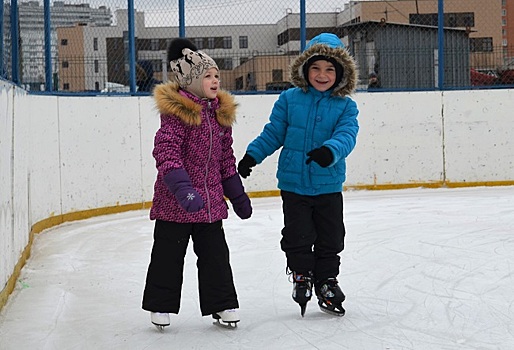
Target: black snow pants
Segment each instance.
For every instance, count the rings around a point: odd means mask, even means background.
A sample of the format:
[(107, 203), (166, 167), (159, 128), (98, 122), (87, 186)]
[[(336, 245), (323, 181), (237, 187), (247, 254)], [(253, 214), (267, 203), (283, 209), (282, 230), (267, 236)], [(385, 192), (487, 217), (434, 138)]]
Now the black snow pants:
[(146, 283), (143, 297), (142, 308), (146, 311), (178, 314), (180, 306), (184, 261), (190, 236), (192, 238), (194, 251), (197, 257), (198, 280), (200, 307), (203, 316), (212, 314), (220, 311), (239, 307), (229, 259), (229, 252), (221, 220), (214, 223), (179, 223), (156, 220), (154, 231), (154, 240), (149, 267), (147, 272)]
[(342, 193), (333, 193), (314, 196), (299, 195), (291, 192), (281, 191), (283, 203), (284, 227), (282, 231), (281, 248), (285, 253), (289, 270), (304, 274), (310, 271), (314, 274), (314, 281), (321, 281), (330, 277), (337, 277), (339, 273), (340, 259), (339, 254), (344, 248), (345, 228), (343, 218), (343, 200)]

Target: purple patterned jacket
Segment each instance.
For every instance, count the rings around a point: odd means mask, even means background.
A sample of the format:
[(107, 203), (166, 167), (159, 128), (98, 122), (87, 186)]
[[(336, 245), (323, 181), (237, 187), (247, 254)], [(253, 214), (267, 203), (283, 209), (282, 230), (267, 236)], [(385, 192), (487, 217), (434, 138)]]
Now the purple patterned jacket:
[[(150, 219), (156, 219), (181, 223), (210, 223), (228, 218), (228, 207), (224, 198), (222, 182), (236, 174), (235, 158), (232, 147), (232, 126), (235, 121), (236, 109), (237, 105), (233, 97), (227, 91), (219, 91), (216, 100), (203, 100), (179, 88), (178, 84), (170, 82), (158, 85), (154, 88), (154, 96), (161, 120), (161, 125), (155, 136), (153, 155), (155, 159), (158, 173), (154, 188), (154, 194), (152, 207), (150, 211)], [(184, 168), (191, 178), (192, 185), (201, 196), (205, 204), (204, 208), (194, 213), (188, 213), (180, 206), (175, 197), (168, 189), (163, 179), (170, 170)]]

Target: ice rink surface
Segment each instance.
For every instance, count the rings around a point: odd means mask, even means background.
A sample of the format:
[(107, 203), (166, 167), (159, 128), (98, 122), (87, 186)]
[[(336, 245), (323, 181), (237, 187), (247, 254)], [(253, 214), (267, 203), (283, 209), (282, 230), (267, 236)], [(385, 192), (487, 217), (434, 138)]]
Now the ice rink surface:
[(285, 258), (279, 246), (282, 223), (281, 201), (279, 197), (252, 199), (254, 213), (251, 219), (242, 222), (232, 211), (224, 225), (231, 253), (231, 261), (240, 304), (241, 321), (236, 330), (214, 326), (211, 317), (201, 317), (198, 303), (195, 258), (191, 242), (186, 259), (181, 313), (171, 316), (171, 326), (161, 332), (151, 325), (148, 313), (141, 309), (141, 299), (152, 242), (153, 225), (146, 210), (99, 217), (65, 224), (38, 234), (34, 242), (31, 257), (23, 269), (14, 291), (0, 314), (0, 350), (45, 349), (296, 349), (350, 349), (354, 350), (407, 349), (514, 349), (514, 187), (481, 187), (458, 189), (417, 189), (382, 191), (345, 191), (346, 248), (342, 254), (340, 284), (348, 299), (344, 304), (348, 314), (342, 318), (328, 315), (319, 310), (315, 301), (309, 302), (304, 319), (291, 297), (292, 286), (285, 273)]

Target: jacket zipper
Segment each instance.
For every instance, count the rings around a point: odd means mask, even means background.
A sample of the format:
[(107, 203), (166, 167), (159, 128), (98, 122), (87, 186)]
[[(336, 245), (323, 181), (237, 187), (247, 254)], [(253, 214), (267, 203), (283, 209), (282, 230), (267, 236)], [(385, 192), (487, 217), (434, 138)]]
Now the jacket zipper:
[(206, 164), (205, 169), (204, 183), (204, 187), (206, 195), (207, 205), (208, 219), (211, 224), (212, 221), (211, 204), (207, 183), (207, 179), (209, 172), (209, 163), (211, 159), (212, 155), (212, 127), (210, 119), (211, 107), (211, 101), (208, 101), (208, 107), (206, 115), (207, 122), (208, 126), (209, 136), (209, 140), (208, 155)]

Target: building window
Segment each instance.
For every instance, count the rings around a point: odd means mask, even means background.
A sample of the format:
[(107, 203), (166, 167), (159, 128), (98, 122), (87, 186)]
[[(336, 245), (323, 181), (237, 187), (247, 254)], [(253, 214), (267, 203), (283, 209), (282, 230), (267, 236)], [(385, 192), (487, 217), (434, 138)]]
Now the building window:
[(100, 90), (100, 86), (99, 82), (95, 82), (95, 90), (98, 91)]
[(157, 39), (151, 39), (150, 46), (151, 44), (151, 51), (158, 51), (159, 49), (159, 40)]
[[(444, 13), (444, 27), (474, 27), (475, 24), (474, 19), (474, 13), (470, 12), (463, 13)], [(409, 14), (409, 23), (412, 24), (424, 25), (433, 26), (438, 26), (438, 13), (428, 13), (426, 14)]]
[(248, 48), (248, 36), (240, 36), (239, 39), (239, 48), (242, 49)]
[(93, 38), (93, 49), (94, 51), (98, 51), (98, 38)]
[(194, 37), (193, 42), (198, 49), (201, 50), (204, 48), (204, 42), (203, 38), (195, 38)]
[(215, 59), (216, 64), (218, 65), (219, 69), (224, 70), (231, 70), (233, 67), (231, 58), (222, 58), (220, 59)]
[(232, 47), (232, 38), (230, 37), (223, 37), (223, 48), (226, 49), (231, 49)]
[(62, 61), (62, 68), (68, 68), (69, 66), (69, 62), (67, 61)]
[(210, 49), (214, 49), (215, 47), (215, 38), (211, 37), (207, 39), (207, 48)]
[(64, 83), (63, 86), (63, 90), (69, 90), (70, 86), (69, 87), (69, 83)]
[(162, 71), (162, 61), (160, 60), (152, 60), (152, 66), (155, 73), (163, 72)]
[(68, 44), (68, 39), (61, 39), (61, 46), (67, 46)]
[(485, 37), (481, 38), (470, 38), (470, 51), (473, 52), (492, 52), (493, 50), (493, 41), (492, 37)]
[(99, 72), (99, 62), (98, 60), (94, 60), (94, 72), (97, 73)]
[(279, 82), (283, 81), (283, 70), (281, 69), (273, 69), (272, 72), (272, 81), (275, 82)]

